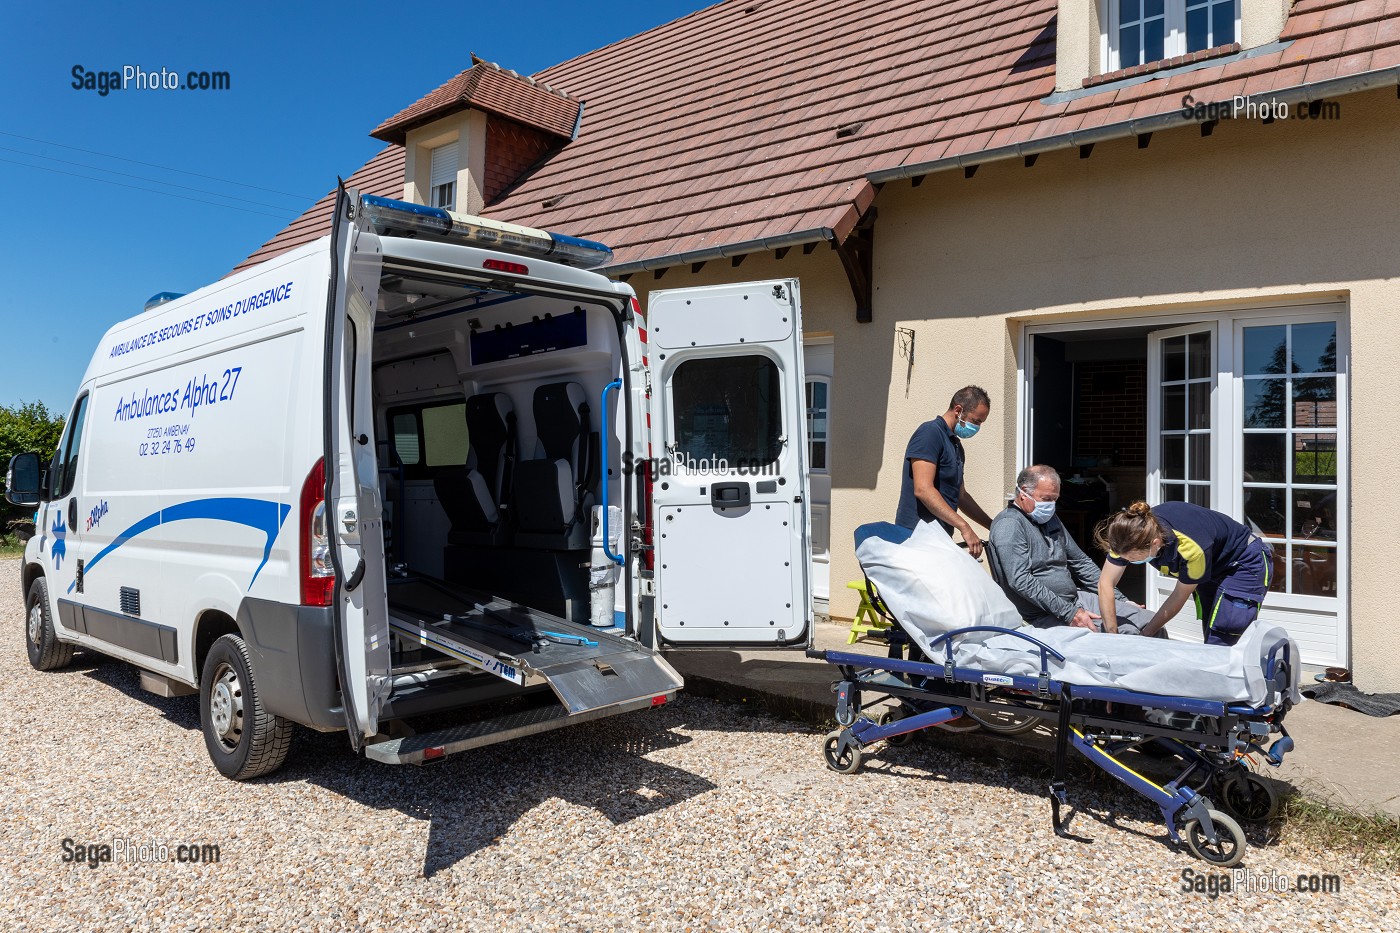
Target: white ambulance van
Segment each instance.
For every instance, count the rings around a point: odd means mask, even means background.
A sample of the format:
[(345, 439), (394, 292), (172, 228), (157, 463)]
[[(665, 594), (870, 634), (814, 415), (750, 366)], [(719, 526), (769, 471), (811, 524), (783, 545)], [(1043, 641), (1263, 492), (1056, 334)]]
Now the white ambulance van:
[(294, 722), (318, 730), (347, 730), (353, 747), (379, 762), (419, 763), (487, 744), (667, 702), (683, 684), (659, 650), (665, 647), (808, 646), (811, 636), (801, 324), (796, 280), (653, 292), (645, 323), (632, 289), (590, 270), (612, 258), (601, 244), (340, 189), (330, 235), (181, 297), (163, 294), (101, 338), (51, 462), (23, 453), (9, 464), (7, 497), (38, 512), (22, 565), (29, 660), (41, 671), (63, 667), (79, 647), (136, 664), (144, 688), (168, 696), (197, 693), (206, 747), (218, 770), (236, 780), (271, 773), (287, 758)]

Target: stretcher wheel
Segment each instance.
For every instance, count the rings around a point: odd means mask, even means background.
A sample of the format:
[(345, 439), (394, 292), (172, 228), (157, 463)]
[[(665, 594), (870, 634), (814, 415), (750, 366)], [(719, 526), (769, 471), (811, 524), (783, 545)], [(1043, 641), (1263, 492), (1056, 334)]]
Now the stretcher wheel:
[(823, 754), (827, 764), (831, 769), (839, 773), (848, 774), (856, 772), (861, 766), (863, 759), (863, 752), (853, 744), (848, 744), (842, 753), (837, 754), (841, 744), (842, 731), (838, 730), (826, 735), (823, 746)]
[[(907, 714), (901, 707), (887, 709), (878, 715), (877, 725), (884, 726), (905, 718)], [(915, 732), (909, 732), (887, 738), (885, 742), (892, 747), (901, 747), (909, 745), (914, 740)]]
[(1241, 770), (1221, 777), (1219, 792), (1221, 803), (1228, 812), (1247, 822), (1265, 822), (1276, 814), (1278, 806), (1277, 793), (1270, 783), (1252, 772)]
[(1002, 735), (1020, 735), (1034, 730), (1041, 722), (1040, 718), (1032, 715), (1023, 716), (1009, 709), (1004, 712), (977, 711), (969, 710), (966, 715), (969, 716), (987, 730)]
[(1185, 824), (1184, 833), (1189, 848), (1195, 856), (1211, 864), (1226, 868), (1236, 865), (1243, 856), (1246, 845), (1243, 830), (1233, 818), (1218, 810), (1210, 809), (1209, 815), (1219, 838), (1216, 844), (1211, 844), (1198, 820), (1190, 820)]

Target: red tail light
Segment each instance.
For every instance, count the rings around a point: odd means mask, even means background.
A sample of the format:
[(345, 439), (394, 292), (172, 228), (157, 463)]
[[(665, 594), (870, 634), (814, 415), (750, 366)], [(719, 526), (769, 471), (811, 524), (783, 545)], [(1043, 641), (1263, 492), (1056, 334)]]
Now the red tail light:
[(529, 275), (529, 270), (525, 264), (495, 259), (488, 259), (483, 262), (484, 269), (504, 272), (519, 275)]
[(335, 586), (334, 568), (331, 562), (324, 493), (326, 480), (324, 459), (319, 459), (308, 475), (301, 490), (299, 517), (301, 521), (300, 563), (301, 575), (301, 603), (310, 606), (330, 606)]

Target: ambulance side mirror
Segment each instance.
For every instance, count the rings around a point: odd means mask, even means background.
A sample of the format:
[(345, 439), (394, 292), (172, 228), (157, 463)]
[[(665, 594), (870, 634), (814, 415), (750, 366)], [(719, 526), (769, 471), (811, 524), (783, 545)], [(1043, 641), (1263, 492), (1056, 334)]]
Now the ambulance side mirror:
[(24, 507), (34, 507), (40, 503), (40, 466), (38, 454), (30, 452), (18, 454), (11, 458), (7, 472), (5, 496), (7, 501), (14, 505)]

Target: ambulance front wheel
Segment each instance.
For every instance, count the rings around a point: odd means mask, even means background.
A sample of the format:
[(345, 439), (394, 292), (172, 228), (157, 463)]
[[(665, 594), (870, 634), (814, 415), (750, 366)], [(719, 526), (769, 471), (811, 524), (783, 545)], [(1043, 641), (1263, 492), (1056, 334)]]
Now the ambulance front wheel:
[(61, 668), (70, 663), (74, 649), (73, 645), (58, 641), (51, 616), (46, 581), (41, 575), (31, 585), (26, 602), (27, 613), (26, 632), (26, 646), (29, 661), (34, 668), (41, 671), (49, 671)]
[(260, 699), (246, 644), (238, 635), (224, 635), (214, 643), (204, 663), (200, 684), (201, 724), (207, 750), (219, 772), (233, 780), (244, 780), (269, 774), (282, 766), (290, 749), (292, 723), (266, 711)]

